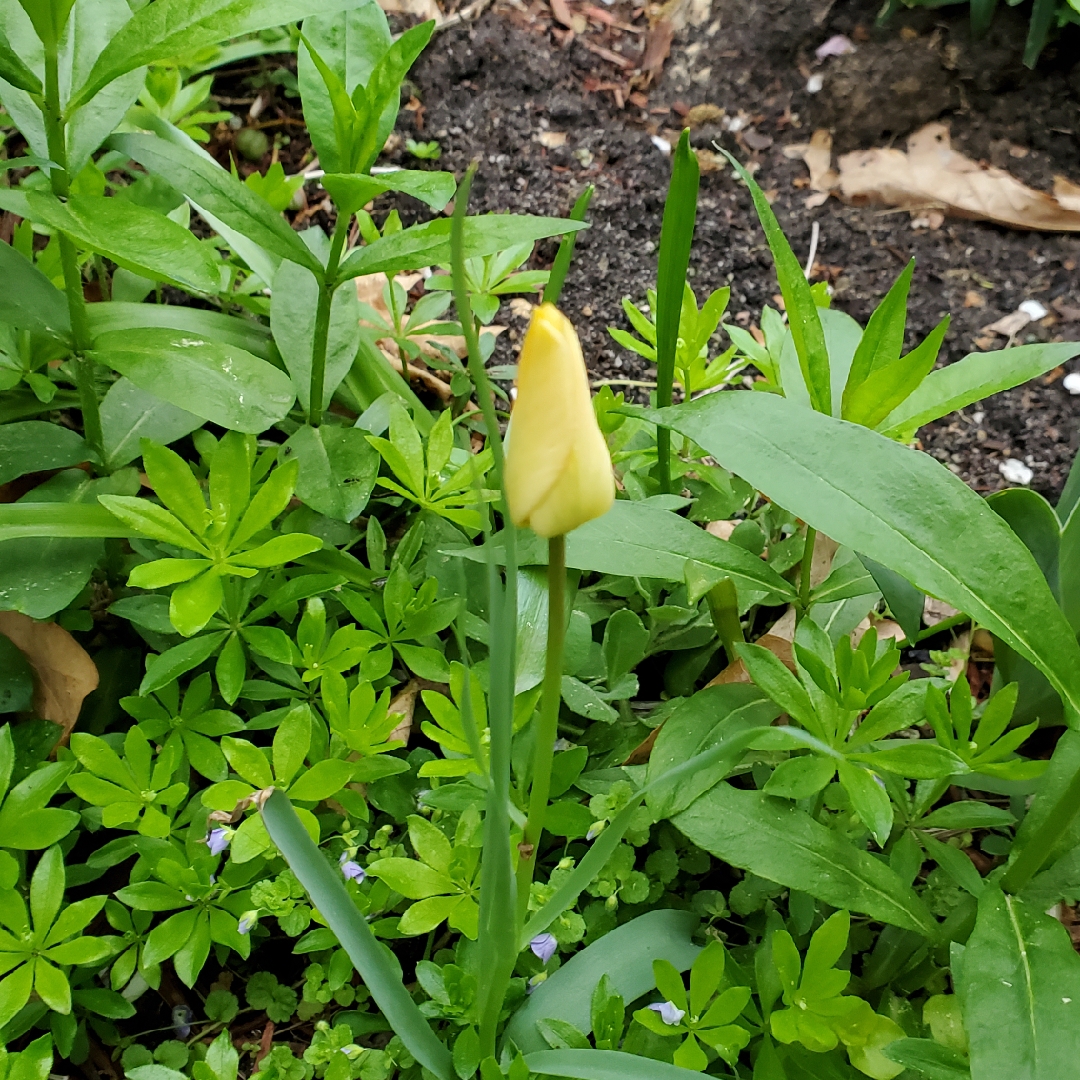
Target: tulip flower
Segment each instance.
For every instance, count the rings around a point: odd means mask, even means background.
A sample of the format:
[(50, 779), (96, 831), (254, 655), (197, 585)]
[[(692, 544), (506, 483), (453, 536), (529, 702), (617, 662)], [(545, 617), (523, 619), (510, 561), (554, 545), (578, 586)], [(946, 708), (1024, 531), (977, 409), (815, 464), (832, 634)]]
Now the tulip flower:
[(609, 453), (592, 408), (588, 379), (579, 341), (571, 323), (553, 304), (543, 304), (535, 311), (519, 357), (517, 387), (507, 451), (505, 484), (511, 517), (517, 526), (528, 526), (541, 537), (560, 536), (607, 512), (613, 503), (615, 490)]

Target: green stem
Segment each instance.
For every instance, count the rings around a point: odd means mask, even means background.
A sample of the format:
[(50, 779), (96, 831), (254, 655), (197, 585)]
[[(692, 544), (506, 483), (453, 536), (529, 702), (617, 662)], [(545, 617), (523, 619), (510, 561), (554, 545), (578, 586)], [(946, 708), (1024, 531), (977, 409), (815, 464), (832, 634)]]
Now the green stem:
[(799, 598), (801, 610), (804, 614), (809, 606), (811, 587), (811, 575), (817, 531), (811, 527), (807, 526), (803, 556), (801, 565)]
[[(66, 233), (58, 232), (58, 239), (73, 341), (73, 361), (83, 423), (84, 437), (100, 461), (104, 460), (102, 429), (96, 383), (94, 361), (85, 355), (92, 345), (81, 274), (74, 243)], [(56, 166), (50, 170), (50, 188), (57, 198), (66, 198), (71, 187), (67, 169), (65, 122), (61, 113), (57, 46), (45, 44), (45, 88), (43, 110), (49, 154)]]
[(352, 215), (339, 213), (323, 278), (320, 282), (312, 349), (308, 415), (309, 424), (316, 428), (322, 423), (326, 360), (332, 300), (337, 287), (335, 280)]
[(503, 480), (504, 451), (490, 382), (481, 356), (475, 318), (468, 295), (464, 251), (464, 225), (470, 187), (477, 165), (471, 164), (458, 188), (451, 228), (452, 273), (455, 304), (468, 351), (470, 372), (485, 423), (488, 446), (492, 448), (497, 485), (501, 493), (498, 505), (503, 519), (503, 549), (505, 557), (505, 587), (501, 580), (493, 546), (485, 526), (490, 611), (489, 781), (486, 801), (485, 830), (481, 872), (478, 957), (484, 975), (478, 996), (479, 1034), (481, 1059), (494, 1056), (499, 1022), (516, 959), (520, 924), (517, 918), (516, 883), (511, 859), (509, 808), (516, 662), (517, 595), (516, 530), (508, 512)]
[(1078, 770), (1043, 822), (1021, 849), (1016, 859), (1008, 869), (1001, 882), (1003, 889), (1011, 893), (1018, 893), (1043, 866), (1055, 845), (1071, 824), (1080, 810), (1080, 770)]
[(561, 535), (548, 539), (548, 619), (545, 666), (540, 713), (534, 749), (528, 817), (524, 830), (517, 873), (519, 913), (523, 922), (527, 912), (528, 899), (550, 794), (554, 747), (558, 734), (558, 721), (560, 709), (564, 644), (566, 627), (565, 598), (566, 565), (565, 560), (565, 537)]

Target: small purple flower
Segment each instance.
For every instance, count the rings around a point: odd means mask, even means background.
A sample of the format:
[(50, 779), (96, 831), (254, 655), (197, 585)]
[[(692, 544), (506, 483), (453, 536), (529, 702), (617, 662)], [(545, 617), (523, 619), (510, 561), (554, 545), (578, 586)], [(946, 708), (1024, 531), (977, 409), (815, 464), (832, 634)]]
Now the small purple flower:
[(555, 953), (557, 946), (556, 938), (552, 934), (544, 932), (538, 935), (530, 941), (530, 949), (536, 957), (540, 959), (543, 964), (547, 963)]
[(647, 1006), (649, 1009), (658, 1013), (664, 1023), (669, 1026), (675, 1026), (679, 1024), (685, 1015), (685, 1011), (678, 1009), (671, 1000), (659, 1003), (653, 1003)]
[(259, 914), (258, 910), (249, 910), (242, 915), (238, 923), (238, 930), (239, 934), (246, 936), (257, 923)]
[(229, 845), (233, 834), (233, 830), (225, 828), (214, 828), (208, 835), (205, 840), (211, 854), (216, 856), (222, 853)]
[(339, 861), (340, 868), (346, 880), (354, 880), (360, 883), (364, 881), (366, 877), (366, 872), (362, 866), (354, 860), (348, 858), (348, 853), (343, 853)]

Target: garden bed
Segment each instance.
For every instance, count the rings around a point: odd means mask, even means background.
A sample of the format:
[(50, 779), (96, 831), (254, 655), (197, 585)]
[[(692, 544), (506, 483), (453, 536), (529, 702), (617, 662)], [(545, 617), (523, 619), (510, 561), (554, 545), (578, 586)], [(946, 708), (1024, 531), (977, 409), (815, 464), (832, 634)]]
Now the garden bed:
[[(783, 146), (805, 141), (816, 127), (830, 127), (837, 152), (898, 142), (922, 124), (939, 118), (950, 122), (954, 148), (1006, 168), (1029, 185), (1048, 190), (1056, 173), (1080, 180), (1080, 33), (1070, 33), (1030, 72), (1019, 62), (1025, 16), (1011, 9), (1000, 9), (988, 42), (972, 47), (965, 8), (904, 12), (884, 29), (874, 27), (875, 2), (804, 3), (799, 0), (723, 0), (701, 24), (680, 31), (646, 105), (617, 108), (613, 91), (587, 87), (626, 82), (626, 74), (586, 47), (585, 41), (611, 48), (620, 38), (593, 21), (585, 35), (560, 46), (566, 32), (541, 2), (523, 11), (498, 5), (474, 26), (448, 29), (411, 74), (424, 111), (402, 112), (398, 129), (414, 138), (439, 140), (443, 167), (460, 170), (475, 156), (482, 162), (475, 189), (477, 209), (565, 214), (586, 182), (598, 186), (590, 211), (593, 228), (581, 237), (565, 294), (566, 308), (579, 325), (589, 369), (597, 379), (651, 379), (645, 363), (611, 342), (605, 327), (626, 325), (619, 303), (624, 295), (640, 301), (655, 272), (655, 246), (670, 162), (649, 139), (681, 123), (665, 106), (711, 103), (748, 122), (738, 138), (715, 123), (695, 129), (693, 143), (707, 148), (714, 137), (744, 160), (752, 161), (797, 254), (806, 258), (815, 220), (821, 226), (815, 280), (829, 279), (836, 305), (863, 322), (910, 257), (918, 259), (909, 303), (908, 346), (922, 339), (947, 311), (953, 316), (941, 358), (950, 362), (978, 349), (1003, 348), (1007, 339), (982, 330), (1032, 298), (1049, 310), (1049, 318), (1025, 328), (1016, 341), (1080, 340), (1080, 236), (1016, 231), (980, 222), (948, 219), (940, 229), (913, 229), (908, 213), (846, 207), (834, 199), (807, 211), (804, 164), (784, 158)], [(1014, 457), (1032, 466), (1034, 489), (1051, 496), (1059, 492), (1078, 444), (1076, 403), (1057, 372), (930, 426), (921, 434), (924, 447), (982, 493), (1006, 486), (999, 463)], [(730, 317), (753, 324), (776, 291), (771, 262), (746, 192), (727, 169), (704, 175), (691, 267), (698, 296), (731, 281)], [(857, 52), (816, 64), (814, 48), (838, 32), (856, 41)], [(648, 25), (627, 3), (604, 9), (640, 28)], [(550, 150), (535, 140), (544, 132), (565, 132), (565, 145)], [(644, 35), (620, 35), (628, 56), (636, 57)], [(807, 71), (825, 75), (820, 94), (806, 93)], [(412, 161), (402, 150), (392, 162)]]

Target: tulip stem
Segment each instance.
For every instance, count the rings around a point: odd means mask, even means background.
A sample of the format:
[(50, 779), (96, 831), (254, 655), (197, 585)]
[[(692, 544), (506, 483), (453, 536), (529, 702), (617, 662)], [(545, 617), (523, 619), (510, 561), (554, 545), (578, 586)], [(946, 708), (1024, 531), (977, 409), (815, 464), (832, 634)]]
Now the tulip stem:
[(517, 873), (519, 912), (523, 920), (527, 912), (527, 904), (550, 793), (555, 741), (558, 735), (558, 722), (561, 700), (563, 657), (566, 626), (565, 597), (566, 575), (565, 552), (565, 536), (559, 535), (548, 540), (548, 617), (545, 666), (540, 713), (535, 740), (528, 816), (524, 830)]

